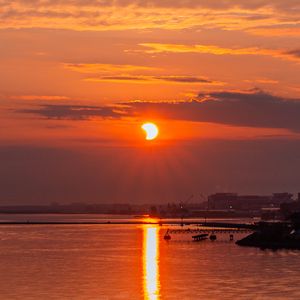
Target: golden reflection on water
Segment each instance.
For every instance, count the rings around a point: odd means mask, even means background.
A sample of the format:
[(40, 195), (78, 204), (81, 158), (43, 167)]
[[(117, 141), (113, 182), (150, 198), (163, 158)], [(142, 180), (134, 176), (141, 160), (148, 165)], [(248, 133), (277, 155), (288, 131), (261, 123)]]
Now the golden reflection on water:
[(144, 298), (148, 300), (160, 300), (160, 292), (159, 269), (159, 227), (154, 227), (145, 226), (143, 229), (143, 282)]

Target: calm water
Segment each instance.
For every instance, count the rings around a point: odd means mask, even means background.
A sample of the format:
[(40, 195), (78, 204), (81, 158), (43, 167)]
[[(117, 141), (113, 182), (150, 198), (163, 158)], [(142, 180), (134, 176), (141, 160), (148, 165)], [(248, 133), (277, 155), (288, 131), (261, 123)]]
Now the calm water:
[(253, 248), (242, 248), (229, 241), (227, 235), (218, 236), (218, 241), (192, 242), (190, 236), (174, 235), (169, 243), (162, 238), (167, 228), (153, 225), (1, 225), (0, 230), (0, 299), (152, 299), (300, 299), (300, 251), (263, 251)]

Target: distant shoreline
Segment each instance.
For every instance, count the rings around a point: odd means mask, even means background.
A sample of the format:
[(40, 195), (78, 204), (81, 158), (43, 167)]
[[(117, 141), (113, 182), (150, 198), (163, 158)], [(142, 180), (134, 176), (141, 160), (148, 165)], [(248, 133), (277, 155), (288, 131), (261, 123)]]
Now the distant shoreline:
[(258, 226), (254, 224), (242, 223), (236, 223), (214, 222), (206, 222), (196, 221), (186, 222), (166, 220), (167, 221), (152, 222), (144, 221), (122, 221), (118, 222), (110, 221), (103, 222), (95, 221), (69, 221), (71, 222), (63, 221), (14, 221), (0, 222), (0, 226), (9, 225), (156, 225), (163, 226), (161, 225), (180, 226), (184, 226), (197, 225), (207, 227), (212, 227), (246, 229), (252, 229)]
[[(90, 212), (55, 212), (33, 211), (0, 211), (0, 215), (60, 215), (92, 215), (118, 216), (121, 218), (127, 218), (129, 217), (135, 219), (141, 219), (145, 217), (150, 217), (158, 219), (181, 219), (182, 217), (180, 214), (168, 215), (163, 215), (159, 216), (155, 215), (152, 216), (147, 214), (125, 213), (112, 213)], [(206, 219), (212, 219), (216, 218), (227, 219), (253, 218), (261, 217), (259, 213), (250, 212), (246, 211), (225, 211), (211, 210), (209, 211), (202, 211), (195, 214), (184, 215), (183, 218), (186, 220), (191, 219), (199, 219), (197, 218)]]

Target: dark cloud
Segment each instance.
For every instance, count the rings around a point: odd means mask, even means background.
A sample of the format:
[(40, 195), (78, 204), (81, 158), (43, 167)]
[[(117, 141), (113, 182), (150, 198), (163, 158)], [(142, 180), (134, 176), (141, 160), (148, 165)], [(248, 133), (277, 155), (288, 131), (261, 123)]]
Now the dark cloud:
[(156, 79), (166, 81), (174, 82), (189, 83), (211, 83), (213, 82), (209, 80), (204, 78), (199, 77), (185, 76), (158, 76), (154, 78)]
[(300, 59), (300, 49), (296, 49), (289, 51), (284, 54), (292, 55), (296, 57), (299, 57)]
[(250, 92), (214, 92), (207, 94), (201, 93), (196, 100), (188, 102), (179, 102), (175, 103), (167, 102), (162, 103), (148, 102), (140, 102), (128, 103), (130, 113), (138, 115), (149, 114), (158, 115), (165, 118), (198, 122), (209, 122), (229, 125), (234, 126), (275, 128), (281, 128), (296, 131), (300, 131), (300, 99), (287, 99), (279, 97), (258, 90), (254, 90)]
[(150, 79), (148, 77), (140, 76), (134, 76), (128, 75), (124, 76), (120, 75), (122, 76), (103, 76), (98, 79), (111, 81), (146, 81)]
[(276, 96), (256, 89), (248, 92), (234, 92), (226, 91), (222, 92), (200, 93), (196, 99), (192, 101), (172, 102), (134, 102), (122, 103), (118, 106), (85, 106), (63, 105), (45, 105), (35, 109), (22, 110), (21, 112), (35, 114), (51, 119), (59, 119), (84, 120), (95, 117), (108, 118), (121, 118), (124, 116), (150, 116), (160, 117), (166, 119), (183, 120), (197, 122), (208, 122), (233, 126), (246, 127), (269, 128), (279, 128), (299, 132), (300, 130), (300, 99), (289, 99)]
[(145, 76), (125, 75), (122, 75), (118, 76), (102, 76), (98, 78), (91, 78), (87, 80), (94, 81), (104, 80), (111, 81), (144, 81), (148, 82), (157, 80), (160, 81), (172, 82), (177, 83), (213, 83), (213, 81), (201, 77), (187, 76), (172, 76), (174, 75), (168, 76)]
[(103, 106), (103, 107), (90, 106), (70, 105), (54, 105), (48, 104), (50, 105), (43, 105), (40, 107), (33, 109), (29, 109), (19, 110), (18, 112), (33, 114), (39, 115), (48, 119), (58, 119), (81, 120), (86, 120), (94, 117), (109, 118), (120, 118), (123, 114), (114, 110), (117, 108), (107, 107)]

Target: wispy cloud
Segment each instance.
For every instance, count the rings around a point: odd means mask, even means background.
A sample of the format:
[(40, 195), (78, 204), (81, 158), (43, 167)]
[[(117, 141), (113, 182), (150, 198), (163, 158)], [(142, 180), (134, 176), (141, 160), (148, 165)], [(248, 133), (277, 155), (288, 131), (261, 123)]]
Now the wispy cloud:
[(144, 71), (148, 71), (159, 70), (159, 68), (152, 67), (148, 66), (128, 65), (124, 64), (123, 65), (119, 64), (111, 64), (89, 63), (64, 63), (63, 66), (67, 69), (77, 72), (87, 74), (101, 73), (114, 72), (127, 72)]
[(256, 78), (258, 79), (250, 80), (243, 80), (246, 82), (251, 83), (256, 82), (254, 83), (270, 84), (277, 84), (280, 82), (277, 80), (275, 80), (267, 78)]
[(285, 53), (288, 55), (291, 55), (295, 57), (300, 59), (300, 48), (298, 49), (291, 50)]
[(36, 108), (28, 109), (18, 110), (18, 112), (38, 115), (47, 119), (64, 120), (86, 120), (98, 117), (103, 118), (119, 118), (124, 116), (125, 112), (118, 111), (116, 107), (103, 106), (99, 107), (95, 106), (68, 105), (54, 105), (48, 104), (50, 105), (43, 105)]
[(286, 51), (280, 50), (266, 49), (257, 47), (241, 48), (227, 48), (221, 47), (214, 45), (195, 45), (173, 44), (151, 43), (143, 43), (139, 45), (148, 48), (147, 50), (144, 50), (144, 52), (149, 53), (196, 53), (218, 55), (249, 55), (269, 56), (282, 59), (289, 60), (298, 61), (299, 59), (295, 56), (293, 52)]
[(134, 75), (113, 75), (109, 76), (101, 76), (94, 78), (87, 78), (84, 80), (94, 82), (102, 82), (135, 83), (143, 83), (141, 84), (163, 82), (171, 84), (205, 84), (218, 85), (222, 85), (225, 83), (210, 80), (206, 78), (202, 77), (190, 76), (176, 76), (172, 75), (168, 76), (169, 75), (159, 76)]
[(288, 37), (299, 37), (300, 35), (300, 23), (296, 21), (296, 22), (289, 23), (291, 22), (284, 22), (283, 20), (282, 24), (276, 22), (276, 24), (272, 25), (264, 25), (251, 27), (245, 30), (246, 32), (257, 35), (266, 36), (274, 36), (281, 37), (279, 36)]
[(56, 101), (69, 100), (70, 98), (66, 96), (54, 95), (17, 95), (15, 96), (11, 96), (8, 98), (13, 99), (20, 100), (37, 101), (37, 100), (44, 101)]
[(78, 0), (70, 1), (17, 0), (1, 2), (0, 28), (55, 28), (79, 30), (100, 30), (162, 28), (174, 29), (191, 28), (198, 26), (206, 26), (233, 29), (250, 27), (255, 24), (260, 26), (267, 25), (271, 22), (286, 23), (285, 19), (293, 20), (299, 18), (300, 11), (299, 2), (291, 0), (287, 1), (281, 0), (274, 1), (270, 0), (249, 1), (243, 0), (232, 1), (228, 0), (221, 1), (213, 0), (184, 0), (172, 1), (150, 0), (138, 1), (118, 0), (114, 1), (100, 0), (92, 0), (86, 1)]
[[(131, 65), (101, 64), (94, 63), (84, 64), (74, 64), (66, 63), (62, 65), (67, 69), (80, 73), (94, 75), (93, 77), (88, 77), (84, 78), (84, 81), (93, 82), (107, 82), (130, 83), (142, 83), (142, 84), (163, 82), (171, 84), (202, 84), (223, 85), (224, 83), (216, 81), (211, 80), (204, 77), (195, 76), (187, 75), (145, 75), (145, 73), (161, 73), (163, 70), (159, 68), (144, 66)], [(96, 73), (99, 76), (94, 77)]]

